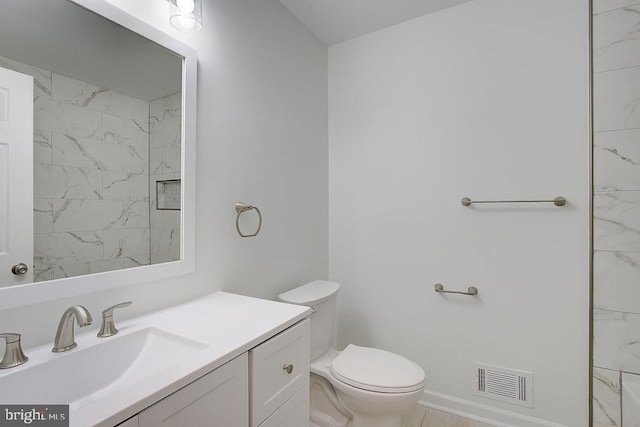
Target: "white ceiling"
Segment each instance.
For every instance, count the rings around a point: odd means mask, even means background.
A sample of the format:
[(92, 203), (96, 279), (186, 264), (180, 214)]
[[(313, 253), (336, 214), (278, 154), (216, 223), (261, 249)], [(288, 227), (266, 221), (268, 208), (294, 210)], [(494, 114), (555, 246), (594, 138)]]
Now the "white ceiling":
[(145, 100), (152, 100), (179, 91), (181, 87), (182, 59), (156, 44), (67, 0), (0, 0), (0, 55), (86, 82)]
[(472, 0), (279, 0), (322, 41), (329, 46), (418, 17), (467, 2)]

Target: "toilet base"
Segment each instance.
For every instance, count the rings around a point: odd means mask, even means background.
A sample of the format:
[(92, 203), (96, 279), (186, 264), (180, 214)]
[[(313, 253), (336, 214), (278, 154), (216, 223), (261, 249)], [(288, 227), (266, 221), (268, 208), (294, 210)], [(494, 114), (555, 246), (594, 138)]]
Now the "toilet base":
[(318, 375), (311, 373), (310, 384), (310, 427), (351, 427), (351, 418), (346, 411), (338, 401), (334, 388), (326, 379)]

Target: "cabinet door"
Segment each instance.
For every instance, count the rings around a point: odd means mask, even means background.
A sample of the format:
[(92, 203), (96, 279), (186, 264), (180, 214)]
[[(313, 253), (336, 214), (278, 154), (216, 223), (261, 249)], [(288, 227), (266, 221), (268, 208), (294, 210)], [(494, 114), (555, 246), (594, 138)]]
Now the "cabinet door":
[(251, 427), (256, 427), (279, 408), (302, 388), (308, 387), (309, 379), (310, 337), (309, 320), (307, 319), (287, 329), (251, 350), (249, 354), (249, 363), (251, 374)]
[(139, 414), (139, 427), (182, 427), (186, 426), (211, 427), (248, 427), (248, 357), (245, 353), (148, 408)]
[(258, 427), (301, 427), (309, 425), (309, 386), (307, 385), (300, 390), (289, 400), (273, 414)]

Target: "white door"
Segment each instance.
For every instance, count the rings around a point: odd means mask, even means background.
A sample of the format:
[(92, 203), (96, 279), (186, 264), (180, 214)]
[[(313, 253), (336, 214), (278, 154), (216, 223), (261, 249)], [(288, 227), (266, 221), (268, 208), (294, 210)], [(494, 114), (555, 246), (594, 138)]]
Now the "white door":
[[(33, 77), (5, 69), (0, 67), (0, 287), (18, 284), (31, 283), (33, 279), (33, 110)], [(27, 273), (22, 273), (21, 264), (27, 265), (28, 269)]]

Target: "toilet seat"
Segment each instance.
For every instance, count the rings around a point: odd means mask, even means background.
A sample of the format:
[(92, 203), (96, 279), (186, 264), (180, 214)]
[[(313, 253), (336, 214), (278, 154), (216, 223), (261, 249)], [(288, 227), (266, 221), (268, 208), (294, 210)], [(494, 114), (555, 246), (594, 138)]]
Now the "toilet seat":
[(348, 385), (372, 392), (389, 393), (404, 393), (416, 391), (424, 387), (425, 377), (424, 370), (417, 364), (405, 358), (393, 353), (378, 349), (358, 346), (350, 344), (334, 359), (331, 365), (331, 374), (338, 380)]

